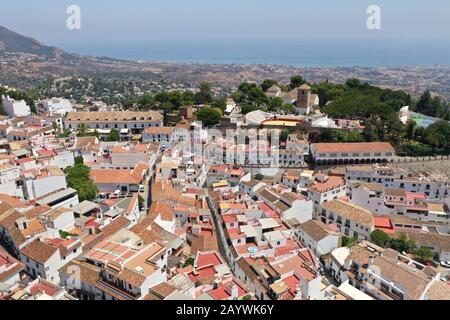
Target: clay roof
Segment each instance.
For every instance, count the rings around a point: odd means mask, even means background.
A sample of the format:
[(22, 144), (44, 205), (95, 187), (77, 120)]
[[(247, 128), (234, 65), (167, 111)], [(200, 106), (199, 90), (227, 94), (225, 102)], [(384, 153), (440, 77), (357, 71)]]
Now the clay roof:
[(19, 199), (5, 194), (0, 194), (0, 201), (6, 203), (12, 207), (17, 208), (27, 208), (28, 206)]
[(99, 279), (100, 279), (101, 268), (98, 267), (88, 263), (79, 261), (77, 260), (73, 260), (67, 264), (59, 270), (61, 272), (66, 274), (67, 275), (71, 275), (70, 270), (69, 268), (74, 267), (79, 268), (80, 272), (79, 274), (80, 276), (80, 280), (93, 286), (94, 286)]
[(321, 206), (325, 209), (346, 219), (351, 220), (363, 225), (368, 226), (374, 226), (374, 219), (373, 215), (370, 211), (366, 209), (349, 203), (341, 200), (331, 200), (333, 201), (324, 202)]
[(409, 296), (414, 299), (419, 299), (426, 289), (430, 281), (427, 275), (422, 271), (417, 270), (407, 266), (403, 267), (402, 265), (398, 263), (398, 260), (389, 257), (381, 256), (376, 256), (372, 264), (379, 267), (381, 276), (387, 278), (391, 281), (405, 289), (405, 293)]
[(157, 134), (164, 135), (171, 135), (175, 129), (175, 127), (169, 127), (163, 126), (165, 127), (149, 127), (144, 130), (144, 133), (154, 135), (159, 135)]
[(31, 259), (38, 262), (42, 264), (45, 264), (58, 250), (58, 248), (49, 245), (42, 242), (38, 240), (35, 240), (21, 250), (21, 253), (25, 255)]
[(390, 143), (380, 142), (364, 142), (362, 143), (323, 143), (313, 144), (314, 148), (317, 153), (341, 153), (345, 152), (350, 153), (379, 152), (390, 152), (394, 153), (396, 151)]
[(132, 171), (128, 170), (116, 169), (110, 169), (108, 170), (91, 170), (90, 174), (95, 184), (139, 184), (141, 181), (141, 179), (137, 178), (136, 175), (132, 175)]
[(163, 116), (159, 113), (152, 111), (139, 112), (127, 111), (122, 111), (120, 112), (70, 112), (67, 116), (65, 120), (67, 122), (73, 122), (71, 121), (80, 122), (112, 122), (112, 123), (120, 121), (151, 121), (158, 122), (163, 120)]
[(165, 282), (164, 282), (150, 288), (150, 293), (151, 293), (160, 298), (163, 299), (167, 298), (167, 297), (175, 291), (178, 290), (174, 286)]
[(321, 240), (329, 235), (337, 234), (329, 229), (327, 225), (320, 221), (316, 220), (310, 220), (298, 226), (299, 230), (300, 229), (307, 234), (313, 239), (316, 241), (320, 241)]

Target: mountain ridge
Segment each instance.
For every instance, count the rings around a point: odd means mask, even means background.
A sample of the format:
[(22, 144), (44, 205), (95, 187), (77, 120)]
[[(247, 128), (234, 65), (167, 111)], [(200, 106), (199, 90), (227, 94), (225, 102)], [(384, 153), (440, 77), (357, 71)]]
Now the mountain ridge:
[(42, 43), (31, 37), (25, 36), (20, 34), (5, 27), (0, 25), (0, 52), (10, 52), (15, 53), (20, 52), (24, 53), (35, 54), (46, 57), (51, 59), (58, 58), (69, 55), (69, 54), (62, 50), (56, 47), (48, 46)]

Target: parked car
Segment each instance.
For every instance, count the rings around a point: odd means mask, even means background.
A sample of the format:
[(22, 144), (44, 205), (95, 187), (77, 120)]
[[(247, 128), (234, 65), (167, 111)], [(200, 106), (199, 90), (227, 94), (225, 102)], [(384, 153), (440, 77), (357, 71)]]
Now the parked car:
[(441, 261), (441, 266), (445, 268), (449, 268), (450, 270), (450, 261)]

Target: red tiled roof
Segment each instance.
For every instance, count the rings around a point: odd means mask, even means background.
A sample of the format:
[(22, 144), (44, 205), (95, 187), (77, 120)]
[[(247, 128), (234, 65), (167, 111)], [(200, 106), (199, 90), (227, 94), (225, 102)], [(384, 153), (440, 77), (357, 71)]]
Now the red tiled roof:
[(220, 256), (215, 252), (208, 253), (204, 254), (199, 252), (198, 255), (196, 263), (197, 268), (201, 269), (202, 268), (208, 266), (214, 266), (223, 264), (223, 262)]
[(392, 225), (390, 219), (386, 217), (374, 217), (374, 224), (376, 228), (392, 228)]
[(39, 282), (30, 288), (30, 292), (32, 295), (36, 295), (39, 293), (44, 293), (50, 296), (55, 296), (60, 290), (59, 288), (48, 283), (41, 281)]
[(337, 176), (329, 176), (327, 181), (326, 179), (326, 181), (322, 183), (318, 181), (315, 181), (310, 187), (310, 189), (321, 193), (325, 192), (342, 187), (346, 185), (345, 179), (343, 177)]
[(142, 180), (134, 176), (130, 170), (120, 170), (114, 169), (112, 170), (91, 170), (90, 174), (95, 184), (139, 184)]
[(235, 285), (238, 289), (238, 297), (241, 297), (246, 294), (246, 290), (236, 281), (233, 279), (234, 280), (227, 283), (223, 283), (216, 289), (214, 289), (208, 292), (214, 299), (219, 300), (225, 300), (230, 298), (231, 296), (229, 293), (228, 288), (229, 290), (230, 285)]
[(357, 152), (361, 153), (362, 152), (390, 152), (394, 153), (395, 149), (393, 147), (390, 143), (382, 142), (365, 142), (361, 143), (319, 143), (313, 145), (317, 153), (336, 153), (349, 152), (347, 153)]
[(225, 223), (231, 223), (236, 222), (238, 221), (236, 215), (223, 215), (223, 219)]

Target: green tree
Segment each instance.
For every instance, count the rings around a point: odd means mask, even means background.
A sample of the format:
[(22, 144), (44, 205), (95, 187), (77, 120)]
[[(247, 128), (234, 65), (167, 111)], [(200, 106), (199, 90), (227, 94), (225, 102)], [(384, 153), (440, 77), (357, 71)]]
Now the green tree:
[(269, 104), (269, 100), (265, 93), (261, 88), (262, 87), (255, 85), (257, 84), (243, 82), (239, 87), (238, 91), (233, 94), (233, 98), (236, 103), (243, 104), (252, 104), (256, 107)]
[[(146, 93), (140, 97), (138, 101), (138, 104), (145, 109), (149, 109), (154, 107), (156, 103), (155, 96), (152, 94)], [(127, 103), (131, 105), (134, 104), (134, 101), (130, 101)]]
[(81, 156), (77, 156), (79, 157), (75, 157), (75, 164), (78, 165), (84, 165), (84, 158)]
[(431, 116), (432, 114), (432, 99), (431, 94), (429, 90), (426, 90), (421, 96), (417, 102), (415, 109), (416, 112)]
[(300, 75), (296, 75), (292, 77), (291, 76), (290, 83), (290, 88), (291, 90), (299, 87), (308, 82)]
[(90, 168), (82, 164), (76, 164), (72, 167), (65, 168), (65, 172), (68, 186), (73, 189), (77, 190), (80, 202), (87, 200), (90, 201), (94, 201), (96, 198), (98, 190), (91, 179), (90, 174)]
[(434, 253), (430, 248), (422, 246), (420, 248), (416, 249), (413, 253), (415, 257), (419, 262), (423, 262), (432, 260), (434, 256)]
[(246, 104), (241, 105), (241, 113), (245, 115), (251, 112), (258, 110), (259, 109), (255, 106), (251, 104), (245, 103)]
[(107, 140), (109, 142), (116, 142), (120, 141), (120, 134), (118, 130), (112, 129), (108, 135)]
[(210, 84), (206, 83), (202, 83), (200, 87), (200, 91), (196, 94), (195, 93), (195, 97), (194, 101), (196, 105), (200, 105), (212, 103), (213, 102), (213, 98), (211, 92), (211, 88)]
[(356, 238), (352, 238), (345, 236), (342, 239), (342, 246), (344, 247), (348, 247), (350, 248), (354, 246), (358, 243), (358, 239)]
[(387, 247), (389, 244), (391, 240), (391, 237), (381, 230), (376, 230), (371, 233), (371, 241), (377, 245), (383, 247)]
[(138, 204), (140, 208), (143, 208), (145, 204), (145, 201), (144, 196), (143, 198), (140, 194), (138, 197)]
[(278, 85), (278, 82), (274, 80), (267, 79), (266, 81), (265, 79), (261, 85), (261, 89), (265, 92), (273, 86), (276, 85)]
[(192, 258), (188, 258), (183, 265), (183, 268), (185, 268), (189, 266), (193, 266), (195, 262), (195, 259), (191, 257)]
[(256, 180), (260, 181), (264, 180), (264, 175), (260, 174), (256, 174), (254, 178)]
[(281, 98), (277, 97), (274, 97), (269, 101), (268, 108), (271, 111), (276, 111), (280, 109), (283, 106), (284, 102)]
[(450, 151), (450, 122), (442, 120), (433, 124), (427, 128), (425, 134), (426, 136), (425, 141), (431, 145), (437, 148), (441, 148)]
[(227, 105), (227, 99), (225, 98), (219, 98), (221, 99), (217, 99), (212, 102), (211, 106), (214, 108), (220, 109), (223, 112), (225, 112)]
[(346, 88), (342, 85), (338, 84), (333, 84), (326, 82), (322, 82), (324, 83), (314, 84), (312, 87), (312, 92), (318, 94), (320, 101), (320, 107), (324, 107), (325, 106), (330, 102), (338, 98), (342, 97), (345, 93)]
[(222, 113), (220, 109), (214, 108), (205, 107), (200, 109), (197, 113), (197, 119), (203, 123), (203, 125), (207, 126), (211, 126), (215, 125), (219, 123), (222, 117)]
[(87, 135), (87, 128), (85, 124), (83, 122), (78, 128), (77, 137), (86, 137)]
[(414, 241), (408, 239), (406, 235), (407, 234), (402, 233), (398, 238), (392, 238), (389, 243), (389, 247), (397, 251), (403, 253), (401, 252), (412, 253), (416, 246), (414, 242)]
[(414, 139), (417, 126), (417, 123), (413, 120), (411, 119), (407, 121), (406, 128), (406, 136), (409, 140), (413, 140)]

